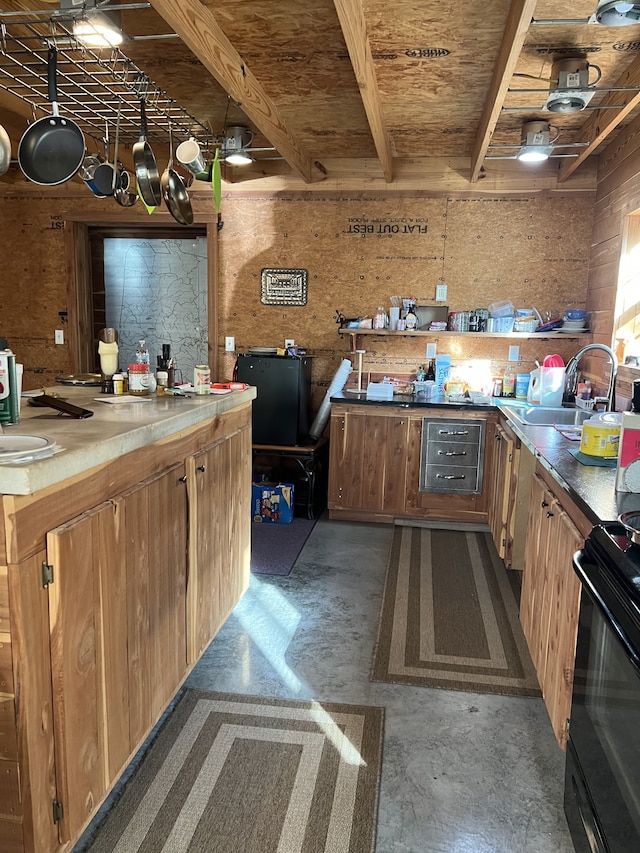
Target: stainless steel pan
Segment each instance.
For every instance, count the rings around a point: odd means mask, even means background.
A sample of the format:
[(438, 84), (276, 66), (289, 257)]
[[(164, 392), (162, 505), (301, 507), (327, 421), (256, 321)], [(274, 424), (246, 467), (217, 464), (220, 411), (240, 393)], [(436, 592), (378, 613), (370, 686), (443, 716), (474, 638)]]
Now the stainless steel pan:
[(85, 157), (85, 143), (84, 136), (80, 128), (75, 122), (59, 116), (58, 110), (56, 77), (57, 69), (57, 49), (51, 46), (48, 51), (48, 96), (52, 106), (52, 115), (41, 118), (29, 126), (21, 138), (18, 148), (18, 160), (20, 168), (27, 178), (37, 184), (53, 186), (67, 182), (77, 173)]
[(148, 206), (153, 207), (162, 203), (162, 197), (160, 179), (154, 154), (147, 140), (147, 129), (144, 98), (140, 98), (140, 134), (139, 141), (134, 144), (132, 150), (135, 173), (139, 189), (143, 199)]
[(117, 118), (115, 142), (114, 155), (114, 161), (116, 170), (113, 176), (112, 192), (115, 199), (118, 204), (123, 207), (132, 207), (138, 200), (138, 193), (128, 191), (130, 181), (128, 173), (118, 165), (118, 158), (121, 112), (119, 107)]
[(161, 189), (163, 198), (168, 209), (173, 218), (181, 225), (192, 225), (194, 220), (193, 212), (188, 193), (182, 178), (173, 168), (173, 149), (171, 123), (169, 123), (169, 159), (168, 164), (161, 178)]
[(0, 175), (4, 175), (7, 171), (9, 167), (11, 159), (11, 142), (8, 134), (4, 127), (0, 126)]

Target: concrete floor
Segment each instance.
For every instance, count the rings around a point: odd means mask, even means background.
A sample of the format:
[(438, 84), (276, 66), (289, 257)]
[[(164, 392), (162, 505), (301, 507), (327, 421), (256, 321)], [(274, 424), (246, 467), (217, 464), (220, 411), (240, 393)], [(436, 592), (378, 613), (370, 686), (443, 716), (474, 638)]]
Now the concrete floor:
[(369, 671), (380, 609), (391, 526), (332, 521), (323, 517), (316, 525), (289, 578), (252, 576), (251, 587), (187, 680), (187, 685), (205, 690), (383, 706), (386, 710), (384, 748), (378, 821), (377, 853), (574, 853), (562, 807), (564, 755), (557, 746), (542, 700), (485, 695), (369, 682)]

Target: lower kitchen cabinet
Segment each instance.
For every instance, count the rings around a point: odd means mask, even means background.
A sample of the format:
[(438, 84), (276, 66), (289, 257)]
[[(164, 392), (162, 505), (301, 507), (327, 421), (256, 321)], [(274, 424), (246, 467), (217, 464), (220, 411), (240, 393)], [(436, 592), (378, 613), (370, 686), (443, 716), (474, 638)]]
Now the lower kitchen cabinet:
[(524, 563), (520, 608), (520, 619), (557, 741), (562, 748), (566, 746), (568, 718), (570, 714), (580, 593), (580, 583), (572, 568), (572, 556), (582, 545), (591, 525), (564, 492), (546, 478), (544, 470), (539, 466), (532, 478), (526, 553)]
[(421, 468), (423, 464), (423, 432), (426, 421), (462, 420), (474, 429), (479, 421), (486, 421), (486, 435), (492, 434), (495, 414), (476, 410), (408, 409), (398, 407), (350, 404), (332, 404), (328, 504), (331, 518), (389, 522), (396, 518), (408, 518), (487, 523), (489, 466), (491, 462), (490, 442), (482, 446), (482, 468), (477, 480), (484, 484), (478, 493), (466, 493), (454, 488), (449, 491), (428, 491), (421, 488)]
[(334, 406), (332, 410), (331, 427), (328, 504), (331, 511), (339, 511), (341, 517), (362, 517), (368, 520), (387, 520), (403, 512), (405, 500), (407, 469), (408, 413), (388, 408), (369, 406), (354, 407)]
[(0, 850), (4, 853), (58, 853), (69, 850), (161, 715), (197, 659), (248, 586), (250, 548), (251, 404), (133, 452), (92, 473), (30, 496), (4, 497), (4, 538), (8, 564), (0, 574), (0, 648), (9, 649), (6, 662), (0, 652)]

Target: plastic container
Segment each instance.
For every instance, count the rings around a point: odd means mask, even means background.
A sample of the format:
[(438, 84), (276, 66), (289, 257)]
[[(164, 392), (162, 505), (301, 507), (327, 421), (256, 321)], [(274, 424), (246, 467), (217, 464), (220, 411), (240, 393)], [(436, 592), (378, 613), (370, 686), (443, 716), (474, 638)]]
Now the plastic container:
[(515, 313), (514, 303), (509, 300), (499, 300), (488, 305), (488, 310), (491, 317), (513, 317)]
[(534, 404), (540, 404), (540, 376), (541, 368), (537, 368), (530, 373), (530, 379), (527, 391), (527, 402)]
[(590, 418), (583, 423), (580, 451), (585, 454), (603, 458), (617, 458), (619, 449), (622, 418), (622, 413), (601, 413)]
[(540, 367), (540, 405), (547, 407), (561, 407), (563, 398), (565, 378), (565, 367)]

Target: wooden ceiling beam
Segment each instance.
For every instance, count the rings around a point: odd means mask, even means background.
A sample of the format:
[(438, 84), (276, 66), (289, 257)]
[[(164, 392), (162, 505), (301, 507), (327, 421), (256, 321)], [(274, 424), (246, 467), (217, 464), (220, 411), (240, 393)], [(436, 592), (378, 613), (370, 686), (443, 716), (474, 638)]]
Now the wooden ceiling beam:
[[(576, 158), (563, 161), (560, 167), (558, 177), (559, 181), (564, 181), (572, 175), (575, 171), (607, 138), (620, 124), (640, 103), (640, 91), (631, 91), (608, 92), (601, 102), (602, 107), (611, 104), (622, 104), (621, 109), (617, 111), (611, 108), (600, 111), (595, 107), (582, 127), (577, 138), (571, 141), (589, 143), (579, 154)], [(637, 56), (613, 85), (613, 87), (640, 87), (640, 56)]]
[(325, 172), (321, 165), (314, 162), (293, 137), (278, 112), (277, 108), (219, 26), (211, 10), (199, 0), (182, 0), (179, 4), (172, 0), (150, 0), (152, 6), (161, 16), (230, 96), (241, 105), (243, 111), (284, 158), (291, 168), (307, 183), (325, 179)]
[(470, 179), (472, 183), (477, 181), (511, 81), (537, 4), (537, 0), (512, 0), (510, 7), (498, 56), (494, 69), (488, 95), (485, 101), (471, 158), (471, 168)]
[(379, 93), (370, 44), (367, 33), (366, 24), (360, 0), (333, 0), (345, 40), (377, 153), (386, 182), (391, 183), (393, 179), (393, 166), (391, 149), (389, 139), (382, 116)]

